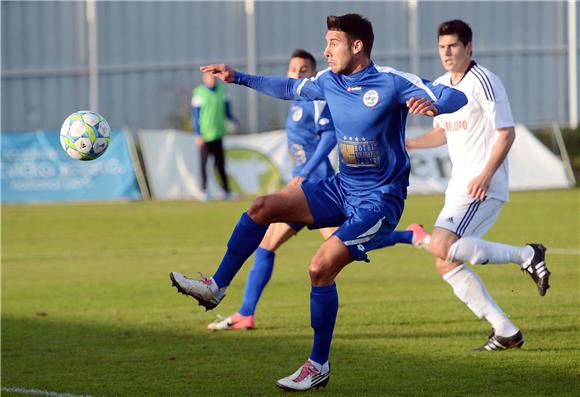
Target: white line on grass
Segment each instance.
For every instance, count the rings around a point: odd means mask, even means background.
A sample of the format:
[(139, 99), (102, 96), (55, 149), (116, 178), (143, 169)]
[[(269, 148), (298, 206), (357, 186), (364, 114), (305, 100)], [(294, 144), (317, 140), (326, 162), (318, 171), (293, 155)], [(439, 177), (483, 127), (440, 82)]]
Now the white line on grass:
[[(580, 256), (580, 249), (568, 248), (553, 248), (548, 246), (546, 251), (550, 254), (559, 255), (563, 255)], [(302, 244), (302, 246), (307, 247), (317, 247), (321, 245), (323, 243), (307, 242)], [(403, 244), (399, 244), (396, 246), (403, 246)]]
[(88, 395), (78, 395), (67, 393), (53, 392), (44, 390), (34, 389), (28, 389), (16, 387), (2, 387), (1, 390), (3, 392), (7, 392), (19, 394), (30, 395), (44, 396), (55, 397), (92, 397)]
[(548, 247), (548, 251), (550, 254), (565, 255), (573, 255), (580, 256), (580, 249), (576, 249), (558, 248), (552, 248)]

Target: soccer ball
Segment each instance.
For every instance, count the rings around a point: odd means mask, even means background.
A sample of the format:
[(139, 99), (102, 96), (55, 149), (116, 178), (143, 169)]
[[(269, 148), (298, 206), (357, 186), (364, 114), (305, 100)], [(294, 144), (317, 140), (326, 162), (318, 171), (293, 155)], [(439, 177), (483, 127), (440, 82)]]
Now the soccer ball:
[(110, 127), (107, 121), (98, 113), (86, 110), (74, 112), (65, 119), (60, 131), (60, 142), (63, 149), (69, 156), (75, 159), (84, 161), (89, 160), (93, 160), (99, 157), (104, 153), (108, 146), (110, 141)]

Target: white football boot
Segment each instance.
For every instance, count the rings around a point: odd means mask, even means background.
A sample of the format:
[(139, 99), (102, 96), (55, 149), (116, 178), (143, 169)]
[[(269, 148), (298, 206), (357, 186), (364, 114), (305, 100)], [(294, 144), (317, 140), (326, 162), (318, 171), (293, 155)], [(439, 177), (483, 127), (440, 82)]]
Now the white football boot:
[(225, 288), (220, 289), (212, 278), (204, 277), (200, 272), (201, 279), (197, 280), (191, 279), (178, 272), (171, 272), (170, 277), (173, 286), (175, 286), (180, 293), (191, 296), (197, 300), (201, 306), (205, 307), (206, 311), (215, 308), (221, 301), (225, 295)]
[(291, 375), (281, 379), (275, 383), (278, 387), (288, 391), (305, 391), (316, 388), (325, 387), (329, 383), (330, 369), (328, 365), (328, 372), (323, 372), (317, 369), (313, 362), (309, 358), (296, 372)]

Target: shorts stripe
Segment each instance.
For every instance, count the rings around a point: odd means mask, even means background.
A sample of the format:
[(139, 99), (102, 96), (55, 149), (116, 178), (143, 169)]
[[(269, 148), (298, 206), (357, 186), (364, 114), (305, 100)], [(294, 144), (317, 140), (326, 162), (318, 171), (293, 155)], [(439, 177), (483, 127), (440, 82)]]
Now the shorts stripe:
[(378, 222), (365, 232), (357, 237), (356, 239), (347, 241), (344, 241), (345, 246), (357, 245), (358, 244), (365, 243), (371, 240), (376, 234), (380, 229), (383, 223), (384, 217), (382, 217)]
[(457, 229), (456, 228), (456, 233), (458, 236), (462, 236), (462, 235), (465, 231), (469, 225), (481, 203), (481, 201), (479, 200), (474, 200), (469, 206), (467, 211), (465, 215), (462, 219)]

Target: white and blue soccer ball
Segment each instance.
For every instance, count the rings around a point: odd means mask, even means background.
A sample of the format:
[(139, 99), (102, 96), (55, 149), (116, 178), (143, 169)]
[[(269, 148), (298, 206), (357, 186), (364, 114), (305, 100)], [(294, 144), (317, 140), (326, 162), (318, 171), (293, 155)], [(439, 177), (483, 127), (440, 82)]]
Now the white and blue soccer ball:
[(69, 156), (75, 159), (84, 161), (93, 160), (101, 156), (106, 150), (110, 141), (110, 126), (103, 116), (95, 112), (86, 110), (82, 110), (73, 113), (66, 118), (60, 130), (60, 142), (63, 149)]

